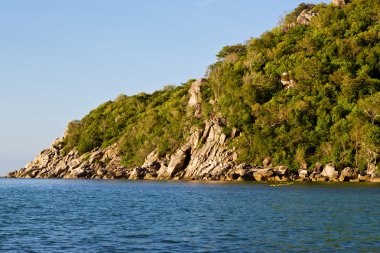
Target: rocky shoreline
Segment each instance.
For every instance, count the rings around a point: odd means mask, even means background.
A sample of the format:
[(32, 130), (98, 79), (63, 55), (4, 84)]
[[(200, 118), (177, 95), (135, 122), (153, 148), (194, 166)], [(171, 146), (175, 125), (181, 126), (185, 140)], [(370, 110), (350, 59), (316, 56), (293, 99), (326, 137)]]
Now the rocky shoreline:
[(63, 154), (63, 137), (58, 139), (47, 149), (42, 151), (38, 157), (20, 170), (9, 173), (8, 178), (47, 178), (86, 179), (118, 179), (141, 180), (191, 180), (214, 181), (249, 181), (290, 182), (380, 182), (380, 174), (377, 170), (376, 164), (370, 163), (364, 172), (357, 169), (348, 167), (338, 171), (333, 163), (324, 164), (316, 163), (313, 168), (308, 170), (306, 163), (297, 171), (291, 170), (285, 166), (273, 166), (270, 157), (265, 158), (262, 165), (236, 164), (237, 154), (232, 150), (228, 149), (225, 143), (228, 138), (234, 138), (234, 133), (228, 137), (223, 133), (220, 124), (216, 121), (206, 122), (204, 129), (193, 129), (186, 143), (173, 154), (160, 159), (155, 151), (147, 156), (142, 166), (133, 168), (126, 168), (121, 165), (121, 158), (118, 154), (117, 145), (113, 145), (104, 149), (98, 149), (80, 156), (76, 150), (72, 150), (67, 154)]
[[(235, 128), (228, 137), (222, 130), (223, 118), (214, 117), (210, 120), (206, 120), (202, 128), (192, 128), (184, 144), (172, 153), (160, 158), (156, 151), (149, 153), (141, 167), (127, 168), (122, 165), (122, 157), (120, 157), (117, 143), (103, 149), (98, 148), (81, 156), (75, 148), (66, 154), (63, 150), (65, 135), (53, 142), (49, 148), (42, 151), (38, 157), (19, 170), (9, 173), (7, 178), (31, 178), (104, 179), (155, 180), (179, 180), (226, 181), (254, 181), (289, 182), (293, 181), (308, 182), (380, 182), (380, 173), (374, 163), (369, 163), (365, 172), (357, 169), (348, 167), (338, 171), (333, 163), (323, 164), (317, 163), (311, 169), (305, 164), (297, 171), (291, 170), (285, 166), (277, 166), (273, 165), (270, 157), (265, 158), (262, 165), (237, 164), (237, 153), (226, 145), (227, 141), (236, 137), (240, 134)], [(189, 90), (190, 97), (188, 106), (194, 110), (194, 116), (199, 117), (201, 109), (200, 87), (203, 80), (199, 80), (194, 82)]]

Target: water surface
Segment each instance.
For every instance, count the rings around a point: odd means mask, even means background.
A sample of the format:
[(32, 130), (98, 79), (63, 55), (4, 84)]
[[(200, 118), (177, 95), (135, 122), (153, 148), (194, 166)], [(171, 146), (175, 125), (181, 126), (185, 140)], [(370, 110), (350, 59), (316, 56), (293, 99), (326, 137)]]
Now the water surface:
[(13, 252), (203, 252), (380, 252), (380, 185), (372, 184), (296, 184), (280, 187), (273, 187), (269, 184), (247, 183), (237, 184), (227, 183), (114, 181), (78, 180), (48, 180), (0, 179), (0, 251)]

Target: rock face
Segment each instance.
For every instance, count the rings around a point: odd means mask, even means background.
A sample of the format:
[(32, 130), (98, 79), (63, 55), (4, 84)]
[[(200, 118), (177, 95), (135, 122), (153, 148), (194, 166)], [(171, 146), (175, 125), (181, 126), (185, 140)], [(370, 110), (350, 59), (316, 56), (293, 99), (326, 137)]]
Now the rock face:
[(190, 89), (189, 90), (190, 98), (188, 104), (188, 106), (193, 107), (195, 112), (194, 111), (195, 117), (200, 118), (202, 117), (201, 108), (201, 103), (202, 99), (201, 90), (202, 80), (198, 80), (194, 82), (193, 82)]
[[(146, 158), (141, 167), (127, 168), (122, 165), (117, 143), (103, 149), (96, 149), (88, 153), (81, 155), (74, 149), (67, 153), (64, 152), (64, 137), (55, 140), (49, 148), (44, 150), (34, 160), (18, 171), (9, 173), (10, 178), (60, 178), (75, 179), (79, 178), (94, 179), (112, 179), (149, 180), (160, 179), (164, 180), (173, 179), (196, 180), (279, 181), (339, 181), (366, 181), (380, 182), (380, 176), (377, 170), (376, 164), (369, 164), (366, 171), (359, 175), (356, 169), (346, 168), (339, 174), (333, 163), (324, 165), (317, 163), (311, 173), (307, 170), (307, 164), (303, 164), (298, 172), (291, 172), (287, 166), (273, 166), (271, 157), (264, 158), (262, 166), (253, 166), (249, 164), (236, 164), (237, 154), (226, 145), (227, 138), (234, 138), (239, 134), (236, 128), (229, 137), (222, 132), (222, 126), (225, 122), (223, 118), (214, 118), (204, 122), (204, 126), (191, 129), (188, 137), (181, 147), (171, 154), (161, 158), (154, 149)], [(190, 98), (188, 105), (193, 109), (196, 117), (201, 114), (201, 97), (200, 93), (201, 81), (195, 81), (189, 90)]]
[(227, 171), (235, 165), (234, 161), (235, 153), (229, 150), (225, 145), (226, 135), (222, 133), (222, 129), (218, 121), (205, 122), (205, 128), (203, 131), (197, 130), (192, 133), (188, 140), (187, 145), (190, 151), (188, 159), (188, 164), (185, 169), (178, 171), (178, 177), (186, 179), (218, 179), (222, 176), (225, 176)]
[(79, 156), (77, 151), (73, 150), (66, 154), (63, 153), (63, 138), (59, 138), (47, 149), (42, 151), (38, 157), (33, 161), (29, 163), (23, 168), (15, 172), (9, 173), (9, 177), (28, 178), (91, 178), (95, 179), (106, 178), (114, 178), (115, 173), (120, 178), (127, 178), (127, 169), (121, 166), (121, 158), (117, 156), (118, 152), (115, 144), (103, 150), (95, 150), (88, 154)]
[(281, 77), (281, 82), (285, 89), (289, 89), (293, 88), (295, 84), (294, 80), (290, 79), (290, 76), (288, 72), (284, 72)]
[(305, 10), (303, 10), (297, 18), (297, 23), (301, 25), (309, 25), (312, 18), (318, 14), (317, 12), (312, 11), (312, 9), (314, 6), (313, 4), (309, 4)]
[(341, 7), (347, 6), (346, 5), (351, 2), (351, 0), (333, 0), (333, 4), (336, 6)]
[(318, 162), (310, 173), (307, 169), (307, 165), (302, 166), (297, 172), (292, 172), (285, 166), (273, 166), (270, 157), (265, 158), (262, 166), (257, 167), (247, 164), (236, 164), (237, 154), (225, 145), (226, 137), (218, 120), (205, 122), (204, 129), (193, 129), (185, 144), (178, 149), (171, 157), (160, 158), (155, 151), (148, 155), (143, 165), (135, 168), (126, 168), (121, 165), (121, 157), (119, 157), (116, 144), (102, 150), (98, 149), (86, 154), (79, 156), (77, 151), (73, 150), (66, 154), (63, 153), (63, 138), (57, 139), (49, 149), (43, 150), (37, 158), (18, 171), (9, 173), (9, 177), (22, 178), (55, 178), (78, 179), (82, 178), (93, 179), (111, 179), (150, 180), (161, 179), (165, 180), (174, 179), (192, 180), (261, 181), (276, 181), (280, 182), (291, 181), (346, 182), (380, 182), (380, 178), (375, 164), (369, 164), (366, 171), (359, 173), (357, 169), (347, 167), (339, 173), (332, 162), (323, 166)]
[[(104, 179), (122, 178), (129, 179), (170, 179), (175, 178), (182, 179), (215, 180), (228, 177), (228, 173), (236, 167), (234, 160), (238, 156), (225, 145), (227, 137), (222, 131), (221, 123), (223, 119), (215, 118), (204, 122), (204, 127), (192, 129), (185, 143), (175, 152), (170, 156), (160, 158), (155, 151), (148, 155), (143, 165), (137, 168), (126, 168), (121, 165), (121, 158), (119, 155), (117, 143), (104, 149), (98, 149), (86, 154), (80, 156), (75, 149), (66, 154), (63, 153), (64, 137), (56, 140), (49, 149), (42, 151), (40, 155), (33, 161), (20, 170), (10, 173), (8, 177), (49, 178), (81, 178)], [(201, 95), (200, 91), (202, 83), (202, 79), (194, 82), (189, 90), (190, 98), (188, 104), (189, 108), (193, 108), (195, 117), (201, 117)]]
[(298, 25), (309, 25), (310, 23), (310, 22), (314, 16), (318, 15), (318, 12), (316, 12), (312, 10), (315, 5), (311, 4), (307, 4), (305, 7), (298, 16), (295, 22), (288, 23), (283, 25), (282, 28), (283, 31), (286, 32)]
[(98, 149), (86, 154), (79, 156), (77, 151), (73, 150), (66, 154), (63, 153), (63, 138), (58, 139), (53, 143), (49, 149), (43, 150), (39, 156), (33, 161), (29, 163), (23, 168), (15, 172), (9, 173), (9, 177), (26, 178), (64, 178), (73, 179), (77, 178), (100, 179), (170, 179), (174, 178), (183, 179), (212, 180), (218, 180), (227, 176), (229, 170), (236, 167), (234, 160), (236, 154), (228, 149), (225, 145), (226, 135), (222, 133), (222, 128), (217, 120), (205, 122), (205, 129), (194, 129), (184, 145), (177, 150), (170, 158), (159, 158), (154, 151), (148, 155), (144, 163), (141, 167), (133, 168), (126, 168), (121, 165), (121, 158), (118, 154), (118, 150), (116, 144), (102, 150)]
[(191, 146), (188, 146), (186, 145), (177, 150), (177, 151), (172, 157), (168, 166), (167, 170), (167, 174), (171, 177), (172, 177), (177, 173), (180, 171), (184, 170), (187, 166), (189, 162), (190, 158)]

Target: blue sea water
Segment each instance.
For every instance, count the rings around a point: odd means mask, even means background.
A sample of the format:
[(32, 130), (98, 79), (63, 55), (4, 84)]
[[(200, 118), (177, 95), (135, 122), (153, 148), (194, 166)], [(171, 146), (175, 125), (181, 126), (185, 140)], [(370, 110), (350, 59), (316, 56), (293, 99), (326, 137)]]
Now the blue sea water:
[(126, 181), (64, 180), (0, 179), (0, 252), (7, 252), (380, 252), (380, 184), (293, 184), (288, 186), (274, 187), (270, 184), (248, 183), (223, 183)]

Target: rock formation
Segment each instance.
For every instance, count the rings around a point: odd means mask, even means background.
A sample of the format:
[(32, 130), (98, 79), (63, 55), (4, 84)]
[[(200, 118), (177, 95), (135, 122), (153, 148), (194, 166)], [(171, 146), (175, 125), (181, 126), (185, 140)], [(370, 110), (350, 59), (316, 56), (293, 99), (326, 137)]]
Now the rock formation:
[(311, 10), (314, 6), (313, 4), (309, 4), (306, 9), (303, 10), (297, 18), (297, 23), (301, 25), (309, 25), (312, 18), (318, 14), (317, 12)]
[(351, 0), (333, 0), (333, 4), (339, 7), (343, 7), (347, 5), (347, 4), (351, 2)]
[[(146, 158), (144, 163), (139, 167), (127, 168), (122, 165), (117, 143), (103, 149), (96, 149), (88, 153), (81, 155), (74, 149), (67, 153), (64, 152), (64, 137), (55, 140), (49, 148), (44, 150), (34, 160), (18, 171), (9, 173), (9, 177), (16, 178), (62, 178), (113, 179), (148, 180), (159, 179), (166, 180), (170, 179), (201, 180), (276, 181), (280, 182), (289, 181), (349, 181), (353, 182), (364, 181), (380, 182), (380, 175), (377, 170), (376, 164), (368, 164), (367, 171), (358, 174), (356, 169), (346, 168), (339, 174), (334, 164), (330, 163), (323, 166), (317, 163), (311, 171), (307, 171), (307, 165), (303, 164), (298, 172), (292, 172), (285, 166), (273, 166), (271, 157), (265, 158), (261, 166), (253, 166), (249, 164), (236, 164), (237, 154), (226, 145), (227, 138), (234, 138), (239, 134), (235, 128), (229, 137), (222, 130), (223, 119), (215, 117), (204, 122), (204, 127), (193, 128), (184, 144), (173, 153), (160, 158), (156, 151), (152, 151)], [(189, 90), (190, 98), (188, 105), (194, 109), (195, 116), (199, 115), (202, 109), (201, 104), (200, 87), (203, 81), (195, 81)], [(293, 83), (290, 79), (288, 73), (284, 73), (282, 83), (288, 85)]]
[(295, 83), (295, 81), (290, 78), (290, 74), (288, 72), (284, 72), (281, 76), (281, 82), (284, 88), (286, 89), (290, 89), (294, 87)]
[(202, 117), (201, 110), (201, 100), (202, 102), (201, 90), (202, 80), (198, 80), (194, 82), (193, 82), (189, 91), (190, 97), (188, 104), (190, 107), (194, 108), (195, 113), (195, 117), (200, 118)]

